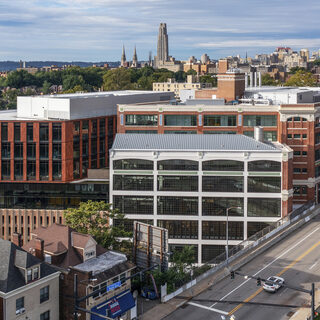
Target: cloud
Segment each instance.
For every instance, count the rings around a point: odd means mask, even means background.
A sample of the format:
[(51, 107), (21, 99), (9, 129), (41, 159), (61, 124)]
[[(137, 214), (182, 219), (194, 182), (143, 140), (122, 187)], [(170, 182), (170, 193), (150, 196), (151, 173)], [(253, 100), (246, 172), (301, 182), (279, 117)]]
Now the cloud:
[(1, 0), (0, 5), (0, 27), (1, 41), (0, 60), (15, 59), (45, 59), (57, 57), (64, 60), (84, 60), (88, 61), (105, 60), (119, 60), (123, 43), (126, 47), (128, 52), (132, 52), (135, 44), (137, 44), (138, 58), (147, 59), (149, 50), (156, 51), (158, 26), (160, 22), (166, 22), (168, 26), (170, 54), (182, 59), (192, 55), (198, 55), (207, 49), (215, 57), (225, 54), (231, 54), (244, 51), (246, 47), (251, 47), (251, 53), (285, 44), (295, 47), (300, 46), (314, 48), (320, 46), (318, 38), (318, 13), (320, 9), (320, 2), (312, 0), (291, 0), (289, 6), (287, 2), (276, 0), (200, 0), (195, 4), (193, 0), (84, 0), (28, 0), (27, 6), (24, 0)]

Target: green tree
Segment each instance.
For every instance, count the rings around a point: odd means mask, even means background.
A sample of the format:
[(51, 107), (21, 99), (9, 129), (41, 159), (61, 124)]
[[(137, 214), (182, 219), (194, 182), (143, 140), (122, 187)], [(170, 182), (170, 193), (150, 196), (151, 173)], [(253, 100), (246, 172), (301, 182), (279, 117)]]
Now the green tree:
[(123, 68), (116, 68), (118, 69), (109, 70), (103, 77), (103, 89), (108, 91), (119, 90), (127, 90), (132, 88), (130, 73), (130, 71)]
[(262, 73), (261, 79), (262, 85), (265, 86), (274, 86), (278, 85), (278, 82), (267, 73), (263, 74)]
[(305, 68), (296, 66), (296, 67), (291, 68), (289, 72), (289, 74), (294, 74), (298, 72), (299, 71), (306, 71), (306, 69)]
[(317, 86), (317, 81), (314, 75), (311, 73), (304, 70), (299, 70), (286, 81), (285, 86)]
[(191, 69), (189, 69), (186, 73), (186, 75), (197, 75), (197, 72), (195, 70)]
[(25, 70), (21, 70), (17, 71), (13, 71), (8, 74), (7, 79), (7, 85), (10, 87), (19, 89), (20, 88), (27, 86), (37, 85), (37, 82), (35, 76), (29, 73)]
[(202, 75), (204, 76), (200, 76), (200, 82), (203, 83), (211, 83), (213, 87), (216, 87), (217, 85), (217, 78), (213, 75)]
[(314, 66), (320, 66), (320, 59), (316, 59), (313, 63)]
[(176, 81), (180, 81), (182, 82), (186, 81), (186, 73), (183, 71), (177, 71), (175, 74), (175, 79)]
[(42, 92), (45, 94), (49, 94), (50, 92), (51, 83), (46, 80), (45, 80), (42, 85)]
[(74, 88), (74, 87), (79, 86), (83, 89), (85, 85), (85, 82), (82, 76), (83, 75), (69, 74), (63, 78), (63, 90), (66, 91), (67, 91)]
[(194, 257), (195, 252), (193, 246), (184, 246), (182, 250), (181, 251), (177, 250), (173, 253), (172, 259), (173, 267), (174, 268), (176, 272), (183, 274), (184, 273), (190, 269), (195, 260), (195, 255)]
[[(111, 205), (104, 202), (103, 201), (97, 202), (89, 200), (88, 202), (81, 202), (78, 208), (69, 208), (64, 213), (66, 224), (81, 233), (92, 235), (98, 243), (105, 248), (110, 249), (124, 251), (128, 249), (128, 241), (120, 241), (119, 238), (125, 238), (132, 237), (132, 232), (125, 231), (125, 223), (127, 219), (117, 210), (111, 209)], [(117, 222), (116, 224), (110, 225), (110, 219)]]

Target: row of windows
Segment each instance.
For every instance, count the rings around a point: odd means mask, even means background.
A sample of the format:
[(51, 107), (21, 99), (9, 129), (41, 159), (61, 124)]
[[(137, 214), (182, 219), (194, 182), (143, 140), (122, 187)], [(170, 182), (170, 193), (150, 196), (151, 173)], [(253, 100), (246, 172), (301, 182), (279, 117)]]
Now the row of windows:
[[(1, 160), (1, 180), (11, 180), (11, 160)], [(13, 169), (14, 171), (14, 180), (23, 180), (24, 164), (23, 160), (15, 160)], [(27, 172), (27, 180), (36, 180), (36, 168), (37, 168), (35, 160), (27, 160), (27, 164), (26, 168)], [(49, 161), (39, 161), (39, 168), (40, 180), (49, 180)], [(62, 161), (52, 161), (52, 172), (53, 180), (61, 180), (62, 176)]]
[[(277, 115), (243, 115), (243, 125), (250, 127), (256, 126), (277, 127)], [(125, 116), (125, 124), (129, 126), (158, 126), (158, 115), (152, 114), (153, 115), (143, 114), (130, 114)], [(203, 115), (203, 126), (237, 126), (237, 115)], [(164, 126), (197, 126), (197, 115), (164, 115)]]
[[(202, 161), (202, 171), (244, 171), (244, 162), (233, 160), (211, 160), (207, 161)], [(174, 170), (185, 171), (199, 171), (199, 162), (191, 160), (185, 160), (175, 159), (173, 160), (163, 160), (157, 162), (157, 169), (159, 170), (176, 171)], [(113, 170), (154, 170), (154, 162), (150, 160), (138, 159), (123, 159), (119, 160), (113, 160)], [(252, 161), (248, 162), (248, 171), (257, 172), (281, 172), (281, 162), (266, 160)]]
[[(244, 177), (216, 176), (202, 176), (202, 191), (207, 192), (244, 192)], [(198, 176), (157, 176), (157, 191), (178, 191), (197, 192), (199, 191), (198, 182), (199, 181)], [(143, 176), (121, 175), (113, 175), (114, 190), (153, 191), (153, 176)], [(248, 192), (277, 193), (281, 192), (281, 177), (248, 177)]]
[[(11, 152), (11, 143), (9, 142), (2, 142), (1, 145), (1, 155), (3, 159), (10, 159), (12, 155)], [(16, 143), (14, 143), (14, 155), (13, 155), (15, 159), (24, 158), (24, 144), (20, 142)], [(39, 146), (39, 153), (40, 159), (48, 159), (49, 157), (49, 143), (40, 143)], [(61, 149), (62, 149), (61, 143), (53, 143), (52, 146), (52, 158), (56, 160), (57, 159), (61, 159), (62, 153)], [(36, 143), (27, 143), (26, 148), (27, 146), (27, 158), (36, 158)]]
[[(157, 199), (157, 204), (158, 214), (176, 215), (198, 215), (198, 197), (175, 197), (159, 196)], [(149, 215), (153, 215), (154, 209), (154, 200), (152, 196), (113, 196), (113, 202), (114, 208), (118, 209), (121, 213), (128, 215), (135, 214), (139, 215), (144, 214)], [(265, 198), (248, 198), (248, 216), (256, 217), (280, 217), (281, 213), (281, 199)], [(202, 215), (225, 215), (227, 206), (235, 204), (243, 208), (243, 198), (232, 198), (228, 199), (222, 198), (214, 198), (204, 197), (202, 200)], [(234, 216), (239, 216), (243, 215), (243, 209), (232, 209), (229, 213)]]
[(296, 139), (302, 139), (300, 138), (304, 139), (307, 139), (307, 134), (288, 134), (287, 137), (289, 139), (293, 139), (291, 138)]
[[(39, 128), (39, 140), (45, 142), (49, 140), (49, 124), (47, 123), (40, 123)], [(61, 123), (53, 123), (52, 126), (52, 140), (55, 141), (61, 141), (62, 133), (61, 127)], [(8, 123), (2, 122), (1, 125), (1, 140), (4, 141), (8, 141)], [(20, 123), (14, 123), (14, 141), (21, 141), (21, 127)], [(33, 123), (27, 123), (27, 141), (34, 141), (34, 127)]]

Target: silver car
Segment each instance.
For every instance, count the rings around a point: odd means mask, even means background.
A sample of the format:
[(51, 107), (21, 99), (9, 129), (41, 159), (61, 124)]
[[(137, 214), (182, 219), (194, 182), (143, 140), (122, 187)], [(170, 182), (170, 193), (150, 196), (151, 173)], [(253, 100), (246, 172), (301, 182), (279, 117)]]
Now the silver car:
[(271, 276), (264, 282), (263, 287), (264, 290), (270, 292), (275, 292), (283, 286), (284, 282), (285, 282), (283, 278), (275, 276)]

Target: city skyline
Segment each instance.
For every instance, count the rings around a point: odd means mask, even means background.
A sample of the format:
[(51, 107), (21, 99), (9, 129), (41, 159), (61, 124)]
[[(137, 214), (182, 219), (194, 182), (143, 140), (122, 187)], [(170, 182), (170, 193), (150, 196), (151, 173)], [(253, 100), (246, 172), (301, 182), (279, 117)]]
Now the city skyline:
[(148, 60), (149, 51), (156, 55), (158, 27), (161, 22), (167, 23), (169, 39), (170, 55), (183, 60), (193, 55), (199, 58), (204, 53), (215, 59), (229, 55), (246, 55), (253, 56), (257, 53), (269, 53), (279, 46), (287, 46), (297, 49), (306, 47), (313, 51), (318, 50), (320, 46), (320, 37), (318, 36), (317, 13), (320, 8), (320, 4), (310, 0), (302, 2), (295, 0), (291, 1), (289, 6), (276, 0), (266, 2), (258, 0), (248, 0), (240, 2), (235, 0), (219, 1), (200, 1), (195, 8), (193, 1), (186, 0), (173, 3), (169, 1), (148, 0), (142, 1), (122, 0), (115, 2), (108, 0), (94, 0), (89, 3), (83, 0), (29, 1), (27, 8), (22, 0), (15, 0), (10, 2), (5, 0), (0, 5), (0, 21), (1, 41), (0, 60), (43, 60), (120, 61), (122, 46), (125, 45), (128, 60), (132, 60), (131, 53), (136, 45), (139, 60)]

